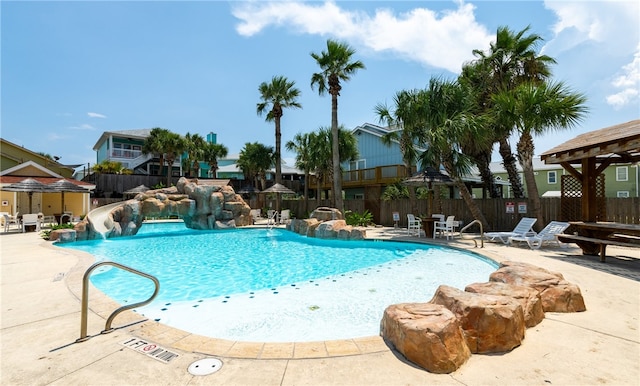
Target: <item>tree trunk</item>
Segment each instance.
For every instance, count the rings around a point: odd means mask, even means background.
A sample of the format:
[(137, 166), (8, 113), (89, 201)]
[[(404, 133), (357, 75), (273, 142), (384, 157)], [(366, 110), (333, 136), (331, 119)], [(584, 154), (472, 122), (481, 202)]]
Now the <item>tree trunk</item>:
[(276, 116), (275, 119), (275, 183), (282, 184), (281, 165), (281, 121), (280, 116)]
[(519, 176), (516, 164), (517, 160), (512, 153), (510, 145), (507, 138), (504, 138), (499, 141), (499, 152), (503, 159), (503, 165), (508, 175), (509, 182), (510, 182), (514, 198), (525, 198), (523, 187)]
[[(464, 201), (471, 213), (474, 219), (480, 221), (484, 229), (488, 229), (488, 223), (485, 217), (476, 203), (467, 187), (462, 180), (458, 177), (452, 177), (454, 184), (458, 189), (461, 197)], [(446, 162), (442, 163), (450, 176), (457, 176), (454, 172), (452, 164)]]
[(489, 193), (489, 198), (500, 198), (502, 193), (495, 182), (494, 176), (490, 169), (491, 152), (481, 152), (483, 153), (472, 155), (475, 161), (478, 168), (481, 179), (483, 182), (484, 187)]
[(537, 219), (535, 227), (538, 231), (544, 227), (545, 221), (543, 217), (540, 197), (538, 191), (533, 168), (533, 162), (534, 146), (533, 139), (528, 131), (522, 134), (517, 146), (521, 166), (522, 166), (524, 177), (526, 182), (527, 192), (531, 208), (532, 215)]
[(342, 213), (344, 213), (344, 208), (342, 196), (342, 176), (340, 168), (339, 142), (338, 119), (338, 94), (332, 94), (331, 128), (332, 132), (332, 153), (333, 179), (333, 189), (332, 200), (333, 206)]

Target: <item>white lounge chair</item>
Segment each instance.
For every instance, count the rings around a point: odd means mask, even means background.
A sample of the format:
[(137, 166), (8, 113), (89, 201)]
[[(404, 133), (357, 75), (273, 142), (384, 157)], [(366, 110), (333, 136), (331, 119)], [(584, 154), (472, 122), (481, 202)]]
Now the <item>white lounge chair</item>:
[(418, 237), (420, 237), (420, 233), (422, 229), (422, 222), (420, 218), (416, 217), (412, 214), (407, 214), (408, 225), (407, 226), (407, 234), (410, 235), (414, 235)]
[(500, 240), (505, 244), (509, 244), (509, 237), (522, 236), (533, 236), (537, 233), (531, 229), (537, 220), (536, 218), (523, 217), (520, 221), (516, 226), (513, 231), (509, 232), (488, 232), (483, 234), (491, 241), (495, 241)]
[(456, 224), (455, 223), (455, 216), (448, 216), (445, 221), (436, 221), (434, 224), (434, 233), (433, 238), (435, 239), (438, 234), (445, 236), (447, 240), (451, 237), (453, 237), (454, 228)]
[(264, 219), (261, 214), (261, 210), (259, 209), (253, 209), (250, 211), (250, 215), (252, 218), (252, 223), (255, 224), (258, 220), (262, 220)]
[(546, 227), (537, 234), (533, 236), (513, 236), (509, 237), (509, 243), (516, 241), (523, 242), (527, 242), (527, 243), (531, 249), (539, 249), (544, 242), (555, 241), (559, 246), (560, 244), (556, 236), (564, 232), (568, 228), (570, 224), (566, 222), (551, 221)]
[(277, 221), (278, 212), (275, 210), (268, 210), (267, 213), (267, 225), (275, 225)]

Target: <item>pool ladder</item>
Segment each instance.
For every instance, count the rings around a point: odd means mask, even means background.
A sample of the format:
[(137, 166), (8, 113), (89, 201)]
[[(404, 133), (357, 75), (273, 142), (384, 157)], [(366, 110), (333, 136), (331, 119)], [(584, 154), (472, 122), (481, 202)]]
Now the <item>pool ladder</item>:
[(82, 299), (81, 312), (81, 325), (80, 338), (76, 340), (76, 343), (84, 342), (90, 338), (87, 334), (87, 330), (89, 283), (89, 278), (92, 272), (97, 268), (106, 265), (110, 265), (138, 275), (144, 277), (153, 281), (155, 285), (155, 289), (153, 294), (147, 300), (140, 302), (120, 307), (113, 312), (108, 318), (104, 329), (100, 334), (106, 334), (112, 332), (114, 329), (110, 326), (117, 315), (124, 311), (148, 304), (156, 297), (159, 291), (160, 284), (158, 279), (151, 275), (118, 263), (110, 261), (102, 261), (94, 264), (88, 268), (83, 277)]
[[(478, 220), (475, 220), (465, 226), (460, 230), (459, 235), (462, 240), (463, 236), (463, 232), (470, 227), (475, 224), (479, 224), (480, 228), (480, 232), (481, 248), (484, 248), (484, 238), (483, 227), (482, 222)], [(477, 239), (473, 239), (476, 249), (478, 246)]]

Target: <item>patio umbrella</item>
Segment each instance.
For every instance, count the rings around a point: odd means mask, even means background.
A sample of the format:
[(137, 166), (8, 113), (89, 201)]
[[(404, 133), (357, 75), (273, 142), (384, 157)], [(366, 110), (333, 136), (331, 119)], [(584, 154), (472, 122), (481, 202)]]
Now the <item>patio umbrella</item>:
[(277, 205), (276, 210), (279, 211), (280, 209), (280, 195), (283, 194), (294, 194), (296, 193), (292, 190), (281, 184), (277, 183), (262, 191), (262, 193), (276, 193), (277, 197), (276, 203)]
[(27, 178), (21, 181), (1, 188), (1, 190), (13, 192), (24, 192), (28, 193), (29, 199), (29, 213), (32, 213), (32, 197), (34, 192), (52, 192), (51, 188), (47, 185), (40, 182), (32, 178)]
[(433, 196), (432, 192), (434, 184), (440, 184), (449, 185), (453, 184), (453, 180), (448, 175), (433, 167), (429, 166), (422, 171), (402, 181), (402, 185), (413, 186), (426, 186), (429, 191), (428, 209), (429, 215), (431, 215), (433, 204)]
[(64, 197), (65, 192), (84, 193), (88, 193), (89, 191), (88, 189), (84, 188), (64, 179), (62, 179), (47, 185), (50, 189), (51, 187), (51, 192), (57, 192), (61, 193), (61, 211), (65, 213), (65, 195)]

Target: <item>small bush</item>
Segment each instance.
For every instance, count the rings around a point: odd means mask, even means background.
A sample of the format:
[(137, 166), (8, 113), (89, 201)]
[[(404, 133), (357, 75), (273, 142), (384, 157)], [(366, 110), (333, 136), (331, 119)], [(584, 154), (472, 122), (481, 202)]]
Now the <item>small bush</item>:
[(345, 216), (345, 221), (347, 225), (358, 226), (367, 226), (373, 224), (373, 216), (367, 209), (361, 214), (354, 212), (350, 211), (346, 211)]
[(47, 230), (41, 231), (40, 235), (44, 240), (48, 240), (50, 239), (50, 235), (53, 230), (62, 229), (74, 229), (74, 224), (70, 223), (65, 223), (63, 224), (55, 225), (49, 230)]

